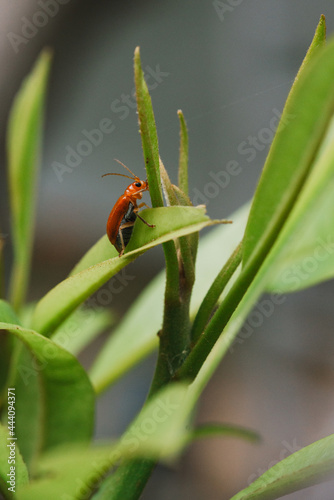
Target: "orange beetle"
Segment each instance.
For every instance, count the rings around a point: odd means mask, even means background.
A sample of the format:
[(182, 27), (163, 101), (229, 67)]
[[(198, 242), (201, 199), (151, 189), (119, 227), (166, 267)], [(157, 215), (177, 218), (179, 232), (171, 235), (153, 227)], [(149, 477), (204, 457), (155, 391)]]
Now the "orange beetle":
[(149, 227), (155, 227), (143, 219), (138, 213), (139, 208), (145, 206), (149, 208), (144, 202), (137, 206), (137, 200), (141, 199), (144, 191), (147, 191), (149, 188), (147, 180), (144, 181), (139, 179), (131, 170), (118, 160), (115, 160), (119, 163), (131, 173), (132, 177), (126, 175), (115, 173), (108, 173), (103, 175), (102, 177), (109, 175), (117, 175), (135, 180), (126, 189), (123, 195), (118, 199), (110, 213), (107, 223), (106, 230), (109, 240), (115, 247), (119, 253), (120, 258), (123, 254), (125, 249), (131, 237), (135, 221), (137, 217)]

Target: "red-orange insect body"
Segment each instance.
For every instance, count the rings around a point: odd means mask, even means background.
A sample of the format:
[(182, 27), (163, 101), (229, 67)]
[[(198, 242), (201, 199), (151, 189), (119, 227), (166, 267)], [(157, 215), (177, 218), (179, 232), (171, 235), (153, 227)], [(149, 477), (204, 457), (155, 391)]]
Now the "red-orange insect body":
[(139, 207), (148, 206), (144, 203), (137, 205), (137, 200), (141, 199), (145, 190), (146, 192), (149, 188), (147, 180), (141, 180), (130, 171), (123, 163), (119, 162), (121, 164), (131, 173), (133, 174), (133, 178), (122, 174), (104, 174), (104, 176), (109, 175), (117, 175), (133, 179), (135, 181), (129, 185), (122, 196), (120, 196), (110, 213), (107, 223), (106, 229), (109, 240), (115, 247), (121, 256), (124, 251), (126, 246), (130, 240), (136, 218), (138, 217), (146, 224), (150, 227), (155, 227), (147, 223), (138, 213)]

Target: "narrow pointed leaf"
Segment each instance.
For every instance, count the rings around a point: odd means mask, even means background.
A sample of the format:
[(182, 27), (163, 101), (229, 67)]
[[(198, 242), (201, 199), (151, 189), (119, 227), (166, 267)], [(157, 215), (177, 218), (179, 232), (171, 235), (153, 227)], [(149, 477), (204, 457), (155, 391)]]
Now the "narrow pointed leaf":
[(334, 120), (330, 132), (320, 153), (298, 202), (295, 210), (287, 223), (286, 230), (282, 231), (278, 241), (281, 248), (280, 254), (272, 270), (272, 278), (267, 286), (268, 290), (283, 293), (299, 290), (334, 277), (334, 199), (333, 195), (334, 185)]
[[(276, 264), (279, 264), (281, 255), (285, 255), (285, 247), (296, 230), (298, 223), (303, 224), (301, 231), (307, 232), (310, 219), (307, 217), (312, 215), (314, 207), (311, 202), (329, 198), (327, 196), (326, 185), (330, 186), (329, 177), (333, 178), (334, 166), (334, 161), (326, 162), (328, 151), (334, 146), (329, 142), (324, 150), (322, 155), (307, 181), (301, 194), (277, 240), (259, 270), (224, 329), (223, 333), (216, 342), (203, 364), (190, 388), (193, 388), (198, 395), (203, 389), (216, 368), (222, 357), (231, 349), (237, 348), (238, 343), (243, 343), (248, 341), (243, 337), (238, 338), (238, 334), (247, 316), (271, 281), (273, 275), (275, 276)], [(273, 311), (279, 302), (272, 303)]]
[[(10, 361), (12, 353), (14, 346), (12, 341), (9, 337), (4, 335), (0, 335), (0, 406), (2, 406), (2, 394), (4, 398), (5, 397), (7, 381), (8, 381), (8, 373), (10, 365)], [(0, 299), (0, 322), (20, 325), (20, 321), (17, 317), (15, 312), (9, 303), (5, 301)]]
[(320, 17), (312, 42), (308, 50), (300, 68), (297, 74), (297, 79), (304, 70), (305, 66), (307, 66), (312, 59), (316, 54), (318, 50), (325, 45), (326, 41), (326, 20), (324, 15), (322, 14)]
[(1, 299), (5, 297), (5, 269), (4, 258), (4, 254), (5, 240), (4, 242), (5, 237), (1, 234), (1, 228), (0, 230), (0, 297)]
[(243, 439), (252, 442), (259, 442), (261, 438), (259, 434), (251, 430), (238, 426), (227, 424), (222, 424), (216, 423), (214, 424), (205, 424), (195, 427), (191, 433), (189, 437), (190, 441), (204, 438), (205, 439), (211, 437), (230, 437)]
[[(222, 344), (228, 349), (239, 328), (269, 282), (282, 249), (283, 235), (287, 236), (290, 225), (295, 223), (295, 217), (298, 213), (297, 206), (304, 193), (300, 186), (300, 193), (298, 197), (289, 208), (290, 217), (285, 213), (284, 225), (278, 228), (276, 222), (280, 220), (282, 214), (280, 209), (275, 213), (280, 214), (273, 225), (271, 225), (270, 234), (264, 235), (259, 245), (247, 261), (237, 281), (226, 298), (224, 305), (220, 306), (206, 328), (206, 330), (188, 357), (179, 374), (180, 377), (193, 377), (198, 371), (224, 329)], [(289, 138), (290, 146), (293, 142), (298, 143), (300, 135), (297, 130), (305, 132), (303, 118), (310, 125), (315, 123), (315, 129), (311, 128), (307, 138), (308, 144), (316, 142), (316, 146), (313, 150), (313, 155), (317, 155), (322, 148), (320, 141), (325, 139), (327, 121), (323, 122), (322, 113), (326, 113), (328, 118), (328, 110), (333, 111), (334, 99), (334, 88), (332, 77), (334, 70), (334, 39), (325, 48), (320, 50), (297, 82), (299, 92), (295, 86), (294, 101), (299, 102), (298, 115), (295, 120), (301, 128), (292, 128), (288, 131), (294, 139)], [(321, 105), (314, 107), (314, 102), (303, 111), (305, 100), (299, 101), (302, 96), (306, 97), (310, 90), (312, 94), (317, 94), (317, 99), (321, 96)], [(276, 172), (275, 177), (280, 175), (280, 166), (285, 165), (285, 158), (282, 152), (284, 148), (282, 146), (282, 151), (275, 151)], [(266, 182), (266, 170), (259, 184), (259, 190)], [(263, 199), (262, 211), (267, 212), (266, 204)], [(302, 184), (305, 188), (308, 182), (304, 179)], [(284, 205), (284, 196), (280, 202), (280, 207)], [(313, 162), (315, 158), (313, 157), (308, 159)], [(282, 130), (282, 137), (286, 131)], [(251, 212), (249, 221), (253, 217)], [(307, 175), (311, 178), (309, 170)], [(247, 246), (245, 239), (243, 244)], [(325, 81), (326, 85), (322, 86)]]
[(188, 133), (186, 123), (183, 114), (179, 109), (178, 114), (180, 122), (180, 141), (179, 162), (178, 185), (181, 191), (188, 195)]
[(69, 275), (71, 276), (80, 272), (94, 265), (112, 258), (118, 257), (118, 253), (114, 246), (110, 244), (110, 242), (107, 236), (103, 235), (86, 253), (75, 266)]
[[(179, 269), (183, 268), (182, 274), (184, 275), (183, 287), (191, 291), (191, 289), (195, 279), (194, 269), (198, 240), (198, 233), (192, 233), (191, 235), (185, 236), (177, 240), (175, 243), (180, 252), (177, 257), (179, 262), (178, 267)], [(160, 158), (159, 162), (160, 164), (160, 171), (164, 195), (168, 206), (182, 205), (189, 206), (188, 203), (184, 204), (183, 200), (179, 201), (179, 197), (171, 182), (163, 163)], [(186, 195), (184, 195), (185, 199)]]
[(114, 319), (110, 311), (104, 308), (79, 308), (66, 319), (51, 337), (52, 341), (64, 348), (72, 354), (76, 356), (113, 323)]
[(279, 498), (288, 494), (323, 482), (334, 478), (334, 435), (332, 434), (294, 453), (278, 463), (262, 475), (249, 486), (231, 498), (231, 500), (273, 500)]
[(245, 234), (243, 263), (246, 264), (255, 250), (259, 253), (267, 252), (283, 225), (308, 174), (320, 143), (323, 138), (334, 108), (334, 88), (333, 84), (334, 64), (334, 39), (329, 43), (327, 47), (323, 47), (323, 21), (321, 20), (308, 53), (289, 94), (276, 134), (269, 152), (261, 178), (256, 191)]
[(230, 280), (240, 264), (242, 256), (242, 243), (240, 243), (230, 257), (226, 263), (225, 263), (213, 282), (199, 308), (195, 317), (191, 330), (191, 335), (192, 343), (195, 344), (203, 332), (212, 314), (215, 307), (217, 306), (219, 299)]
[(16, 324), (20, 324), (20, 322), (14, 310), (9, 303), (4, 300), (0, 300), (0, 322)]
[(150, 224), (155, 224), (156, 228), (147, 228), (141, 221), (137, 221), (134, 227), (133, 234), (124, 254), (121, 258), (117, 257), (100, 263), (86, 269), (77, 274), (70, 277), (62, 282), (49, 292), (37, 305), (33, 319), (33, 328), (45, 335), (49, 334), (79, 305), (115, 274), (144, 251), (166, 241), (194, 232), (220, 221), (212, 221), (205, 215), (203, 207), (164, 207), (156, 209), (143, 211), (143, 216)]
[(20, 448), (23, 455), (31, 463), (41, 451), (66, 442), (87, 442), (91, 437), (93, 429), (94, 403), (95, 404), (94, 392), (85, 371), (73, 356), (50, 340), (31, 330), (6, 323), (0, 323), (0, 333), (4, 334), (5, 330), (19, 339), (24, 345), (29, 356), (20, 356), (16, 372), (12, 374), (10, 385), (16, 388), (16, 431)]
[(125, 442), (136, 439), (139, 447), (140, 446), (146, 457), (165, 459), (168, 461), (174, 458), (181, 450), (187, 442), (188, 436), (188, 430), (186, 426), (188, 423), (188, 416), (184, 409), (185, 399), (188, 392), (188, 385), (185, 383), (172, 383), (163, 388), (155, 395), (149, 399), (133, 422), (123, 436)]
[(157, 334), (161, 327), (162, 322), (165, 279), (165, 272), (163, 271), (151, 281), (131, 306), (129, 310), (118, 325), (113, 331), (94, 361), (89, 373), (93, 385), (97, 393), (101, 392), (154, 350), (158, 345), (158, 338)]
[(141, 64), (139, 47), (135, 49), (134, 62), (134, 68), (136, 92), (138, 114), (138, 118), (141, 136), (144, 157), (148, 180), (150, 188), (150, 194), (153, 207), (163, 207), (163, 202), (160, 183), (159, 168), (159, 155), (158, 140), (152, 104), (148, 89), (144, 77)]
[(67, 500), (77, 500), (87, 498), (87, 493), (92, 493), (103, 477), (121, 455), (118, 451), (117, 445), (108, 445), (95, 447), (65, 446), (43, 455), (38, 465), (37, 472), (37, 478), (29, 483), (19, 488), (16, 497), (17, 500), (35, 500), (39, 499), (58, 500), (62, 499)]
[(32, 72), (25, 81), (16, 97), (10, 117), (7, 141), (8, 161), (8, 170), (12, 224), (12, 233), (14, 256), (13, 272), (11, 277), (10, 290), (11, 301), (16, 309), (20, 308), (25, 297), (26, 290), (29, 276), (34, 227), (36, 185), (38, 176), (41, 141), (43, 112), (47, 80), (51, 59), (49, 51), (43, 51)]
[[(9, 489), (14, 486), (14, 491), (28, 483), (28, 473), (27, 468), (22, 459), (17, 441), (15, 441), (15, 447), (13, 450), (15, 453), (14, 463), (10, 461), (14, 458), (9, 456), (11, 448), (7, 445), (13, 446), (13, 441), (10, 437), (7, 428), (0, 423), (0, 491), (4, 496), (4, 498), (11, 499), (15, 497)], [(15, 467), (15, 478), (14, 485), (10, 485), (10, 467)]]

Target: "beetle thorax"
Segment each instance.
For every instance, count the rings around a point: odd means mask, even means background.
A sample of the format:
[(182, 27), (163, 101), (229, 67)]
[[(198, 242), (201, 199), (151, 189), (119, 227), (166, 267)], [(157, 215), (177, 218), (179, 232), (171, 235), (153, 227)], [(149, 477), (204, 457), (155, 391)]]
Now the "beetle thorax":
[(147, 181), (143, 181), (139, 179), (137, 180), (136, 178), (136, 181), (129, 185), (125, 191), (124, 195), (129, 197), (133, 199), (141, 199), (143, 195), (143, 191), (149, 190), (148, 189), (148, 185)]

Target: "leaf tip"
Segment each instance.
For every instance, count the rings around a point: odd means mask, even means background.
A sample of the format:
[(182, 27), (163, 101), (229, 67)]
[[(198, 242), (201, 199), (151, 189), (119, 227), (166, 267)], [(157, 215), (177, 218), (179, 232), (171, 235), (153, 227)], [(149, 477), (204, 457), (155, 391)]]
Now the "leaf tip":
[(52, 58), (54, 54), (54, 49), (52, 47), (48, 46), (46, 46), (41, 52), (41, 56), (48, 60)]
[(324, 14), (321, 14), (317, 28), (317, 31), (322, 39), (322, 41), (325, 41), (326, 37), (326, 18)]
[(138, 59), (140, 60), (140, 46), (138, 46), (135, 48), (134, 55), (135, 60), (139, 60)]

